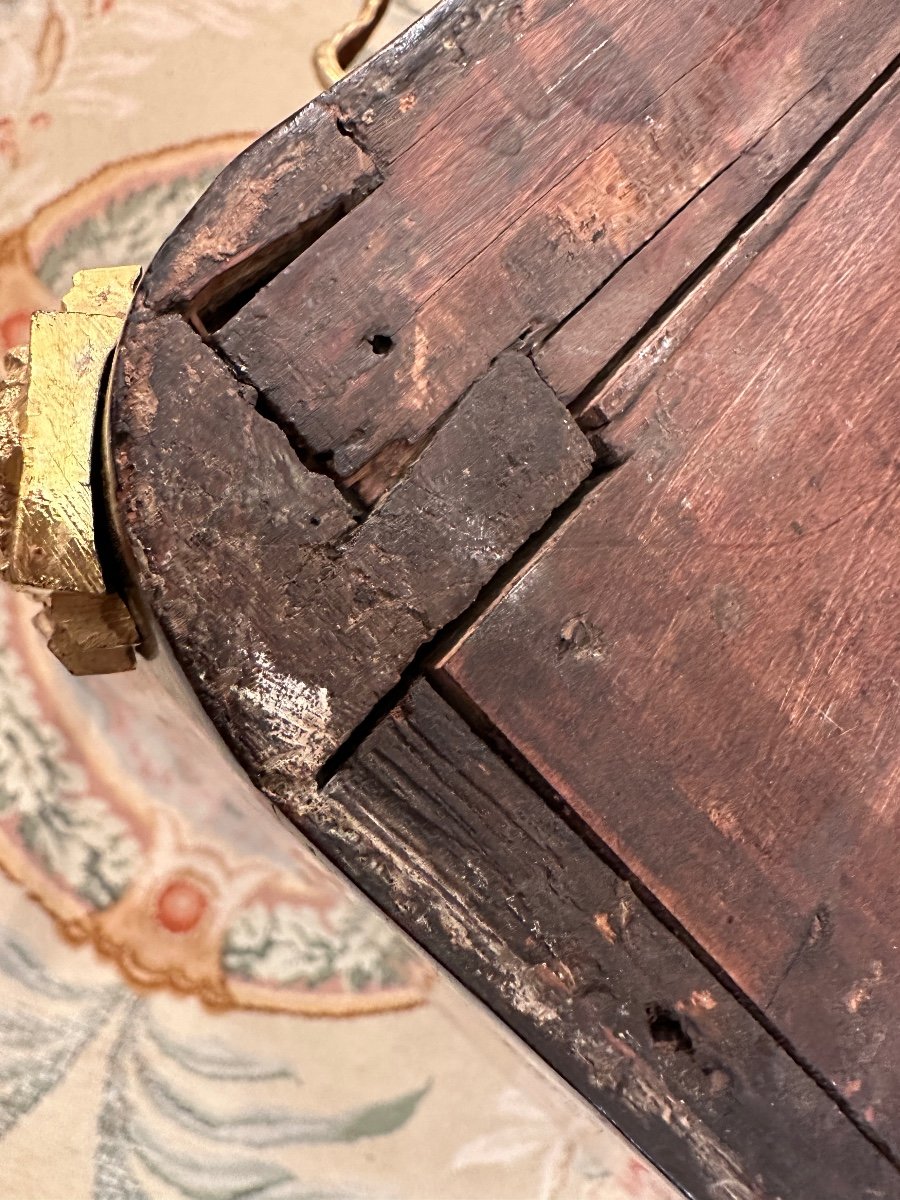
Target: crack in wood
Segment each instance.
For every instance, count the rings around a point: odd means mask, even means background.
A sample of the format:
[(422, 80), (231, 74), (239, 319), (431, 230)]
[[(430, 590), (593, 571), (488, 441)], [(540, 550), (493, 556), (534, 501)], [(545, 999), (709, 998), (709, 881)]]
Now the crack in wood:
[[(791, 207), (768, 229), (768, 238), (758, 238), (753, 250), (756, 254), (785, 225), (788, 215), (801, 207), (830, 171), (836, 156), (845, 153), (853, 138), (840, 136), (846, 131), (852, 135), (855, 121), (860, 131), (871, 117), (871, 105), (887, 95), (900, 67), (900, 55), (891, 62), (795, 163), (770, 187), (754, 207), (733, 224), (708, 255), (680, 281), (638, 329), (608, 359), (597, 364), (595, 376), (573, 397), (567, 397), (549, 359), (555, 347), (554, 337), (565, 337), (567, 328), (616, 280), (636, 257), (665, 241), (667, 230), (743, 156), (732, 161), (613, 273), (603, 284), (560, 322), (531, 356), (543, 379), (560, 394), (584, 431), (593, 434), (592, 441), (600, 454), (604, 445), (603, 427), (609, 419), (598, 402), (604, 387), (624, 364), (639, 357), (669, 318), (712, 276), (721, 270), (729, 258), (734, 258), (734, 268), (728, 274), (729, 287), (754, 256), (749, 253), (739, 260), (734, 252), (764, 222), (783, 200)], [(640, 392), (610, 415), (623, 416)], [(792, 108), (800, 104), (812, 88)], [(791, 203), (791, 192), (797, 195)], [(856, 120), (865, 112), (864, 120)]]
[[(536, 972), (525, 990), (511, 986), (515, 964), (490, 924), (528, 915), (516, 892), (490, 919), (466, 919), (466, 893), (450, 871), (438, 889), (448, 937), (467, 952), (493, 954), (498, 1007), (533, 1043), (567, 1004), (591, 1025), (563, 1069), (589, 1095), (595, 1085), (678, 1133), (710, 1176), (727, 1174), (735, 1195), (761, 1195), (730, 1159), (731, 1111), (702, 1105), (744, 1082), (717, 1062), (699, 1063), (697, 1030), (724, 992), (759, 1042), (784, 1052), (814, 1085), (801, 1093), (817, 1112), (837, 1106), (832, 1128), (867, 1182), (883, 1178), (864, 1155), (898, 1166), (893, 1150), (834, 1081), (790, 1041), (599, 835), (588, 829), (443, 668), (458, 641), (528, 580), (595, 492), (631, 475), (617, 468), (636, 451), (623, 418), (645, 386), (638, 359), (669, 352), (657, 343), (672, 324), (674, 345), (741, 271), (740, 253), (755, 253), (806, 200), (846, 137), (880, 102), (896, 70), (887, 0), (850, 14), (841, 3), (698, 7), (677, 67), (654, 51), (672, 14), (662, 5), (642, 34), (635, 14), (653, 6), (622, 5), (612, 58), (587, 4), (445, 1), (403, 45), (394, 46), (267, 138), (201, 204), (149, 273), (128, 336), (151, 340), (177, 310), (210, 342), (153, 351), (165, 364), (148, 388), (126, 342), (122, 382), (131, 389), (116, 420), (123, 501), (151, 601), (205, 705), (255, 781), (316, 838), (331, 837), (341, 866), (358, 856), (360, 881), (428, 940), (441, 936), (420, 903), (430, 881), (395, 843), (397, 812), (341, 809), (355, 774), (406, 796), (420, 786), (404, 763), (419, 751), (403, 733), (411, 694), (431, 680), (463, 722), (589, 855), (612, 869), (623, 890), (603, 910), (568, 909), (605, 951), (631, 942), (642, 905), (722, 990), (697, 988), (698, 1001), (648, 994), (628, 1036), (646, 1040), (672, 1071), (693, 1071), (702, 1117), (635, 1071), (594, 1039), (605, 984), (594, 964), (581, 979), (538, 920), (520, 956)], [(561, 675), (592, 671), (611, 654), (605, 621), (578, 601), (551, 629), (550, 668)], [(476, 875), (475, 825), (440, 796), (421, 820), (437, 843), (452, 825)], [(221, 210), (259, 175), (256, 209), (218, 226)], [(460, 225), (436, 180), (454, 178), (477, 215)], [(529, 136), (548, 127), (547, 103), (566, 109), (558, 129), (570, 155)], [(540, 884), (550, 904), (570, 902), (571, 880), (551, 873)], [(453, 766), (440, 744), (432, 744), (431, 798)], [(622, 304), (621, 321), (592, 345), (591, 320)], [(490, 207), (466, 188), (483, 177), (500, 188)], [(661, 131), (652, 127), (660, 97), (667, 98)], [(582, 170), (602, 147), (600, 169)], [(801, 946), (784, 972), (805, 961)], [(523, 832), (510, 810), (510, 837)]]
[[(631, 889), (636, 897), (770, 1036), (828, 1097), (863, 1136), (899, 1171), (900, 1160), (883, 1137), (861, 1118), (834, 1082), (821, 1071), (786, 1037), (766, 1011), (751, 999), (632, 869), (550, 785), (456, 681), (443, 670), (440, 655), (432, 652), (423, 671), (429, 683), (473, 733), (512, 771)], [(786, 970), (786, 975), (806, 946), (802, 944)], [(393, 707), (398, 707), (405, 693), (393, 696)], [(445, 647), (445, 657), (452, 655), (452, 644)], [(412, 678), (407, 681), (407, 690), (415, 682)]]

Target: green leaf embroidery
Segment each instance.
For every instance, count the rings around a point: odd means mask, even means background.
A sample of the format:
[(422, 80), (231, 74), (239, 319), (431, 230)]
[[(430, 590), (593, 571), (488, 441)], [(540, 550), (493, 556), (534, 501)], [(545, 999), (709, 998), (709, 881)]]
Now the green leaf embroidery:
[(300, 982), (312, 989), (336, 978), (351, 990), (360, 991), (373, 984), (382, 986), (400, 983), (411, 958), (410, 948), (388, 923), (361, 904), (348, 904), (326, 925), (315, 909), (283, 903), (270, 907), (257, 903), (241, 911), (227, 932), (223, 943), (222, 964), (227, 971), (247, 978), (285, 985)]
[(73, 273), (79, 269), (108, 265), (115, 262), (148, 263), (158, 248), (161, 240), (175, 226), (218, 173), (218, 166), (187, 173), (173, 180), (154, 183), (107, 202), (105, 207), (67, 230), (61, 240), (45, 254), (35, 270), (42, 282), (54, 295), (62, 295), (70, 286)]
[(109, 1017), (109, 1010), (99, 1009), (84, 1015), (81, 1020), (57, 1022), (50, 1037), (46, 1036), (44, 1022), (36, 1021), (29, 1027), (25, 1024), (18, 1026), (16, 1040), (6, 1040), (4, 1031), (0, 1033), (3, 1044), (3, 1054), (0, 1063), (0, 1139), (4, 1136), (51, 1091), (65, 1077), (80, 1055)]
[(289, 1144), (322, 1144), (354, 1141), (367, 1137), (384, 1136), (395, 1131), (407, 1122), (430, 1087), (430, 1083), (419, 1089), (388, 1101), (379, 1102), (342, 1114), (327, 1116), (316, 1114), (301, 1114), (285, 1109), (256, 1109), (229, 1116), (200, 1107), (181, 1095), (144, 1061), (136, 1062), (136, 1077), (155, 1109), (181, 1127), (212, 1141), (258, 1148)]
[(143, 1027), (150, 1039), (160, 1052), (194, 1075), (217, 1080), (258, 1081), (294, 1078), (292, 1071), (276, 1064), (263, 1063), (237, 1054), (222, 1043), (196, 1041), (190, 1044), (174, 1039), (155, 1022), (145, 1010), (143, 1014)]

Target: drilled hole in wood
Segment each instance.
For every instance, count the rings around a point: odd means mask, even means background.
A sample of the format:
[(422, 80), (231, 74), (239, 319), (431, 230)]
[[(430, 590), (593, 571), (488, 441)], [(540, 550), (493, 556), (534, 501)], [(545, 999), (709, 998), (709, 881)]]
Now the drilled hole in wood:
[(390, 335), (382, 333), (377, 333), (368, 339), (369, 343), (374, 354), (381, 356), (386, 355), (392, 349), (394, 344), (393, 339)]
[(648, 1025), (653, 1044), (672, 1051), (690, 1053), (693, 1049), (693, 1043), (677, 1014), (670, 1010), (657, 1005), (652, 1005), (647, 1008)]

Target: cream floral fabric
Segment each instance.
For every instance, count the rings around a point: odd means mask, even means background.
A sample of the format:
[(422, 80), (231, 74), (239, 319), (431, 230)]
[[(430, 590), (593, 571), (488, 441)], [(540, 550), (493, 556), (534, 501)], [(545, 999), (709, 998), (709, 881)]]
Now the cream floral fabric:
[[(2, 590), (0, 612), (0, 1192), (2, 1200), (319, 1200), (332, 1197), (486, 1200), (662, 1200), (675, 1194), (644, 1162), (270, 813), (205, 729), (146, 673), (74, 681), (52, 660), (32, 627), (33, 604)], [(149, 259), (161, 240), (220, 167), (252, 138), (315, 94), (311, 48), (353, 15), (356, 0), (0, 0), (0, 350), (25, 339), (32, 310), (54, 306), (76, 268)], [(383, 35), (398, 33), (417, 13), (415, 5), (394, 0)]]

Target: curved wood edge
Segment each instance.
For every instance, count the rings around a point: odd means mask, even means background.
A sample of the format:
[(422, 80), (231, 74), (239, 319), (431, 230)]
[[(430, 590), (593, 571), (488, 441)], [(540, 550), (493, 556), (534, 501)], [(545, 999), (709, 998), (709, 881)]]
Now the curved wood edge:
[[(437, 625), (421, 622), (421, 603), (393, 590), (386, 609), (373, 602), (394, 586), (391, 569), (366, 570), (365, 587), (329, 610), (331, 543), (370, 527), (367, 506), (413, 475), (426, 450), (504, 351), (521, 360), (534, 386), (544, 368), (539, 349), (620, 266), (638, 262), (670, 220), (665, 209), (646, 210), (634, 242), (578, 276), (578, 294), (552, 297), (562, 314), (529, 341), (478, 319), (488, 338), (460, 375), (447, 366), (446, 404), (424, 419), (416, 439), (386, 437), (369, 487), (310, 444), (233, 356), (205, 344), (239, 312), (248, 320), (254, 298), (299, 258), (308, 263), (317, 241), (324, 276), (344, 218), (364, 211), (354, 237), (389, 227), (368, 204), (389, 182), (407, 150), (447, 133), (458, 113), (473, 111), (493, 58), (532, 29), (557, 31), (576, 18), (590, 31), (596, 5), (537, 1), (521, 4), (445, 1), (408, 34), (257, 143), (223, 173), (161, 250), (145, 278), (125, 333), (113, 390), (112, 430), (116, 451), (117, 493), (141, 584), (204, 706), (259, 785), (313, 829), (317, 803), (309, 775), (335, 743), (321, 738), (321, 682), (298, 675), (298, 649), (321, 639), (322, 670), (340, 670), (345, 648), (333, 630), (349, 625), (362, 630), (356, 660), (385, 669), (374, 650), (402, 626), (409, 630), (365, 704), (377, 703)], [(810, 75), (792, 75), (780, 109), (759, 108), (729, 161), (710, 158), (706, 169), (729, 185), (711, 220), (702, 179), (685, 192), (673, 254), (663, 257), (665, 288), (674, 289), (714, 255), (735, 223), (764, 202), (753, 150), (772, 128), (773, 166), (767, 187), (795, 168), (895, 51), (897, 22), (880, 0), (867, 16), (823, 33), (810, 5), (810, 43), (821, 37)], [(648, 1126), (631, 1126), (642, 1147), (699, 1195), (722, 1196), (721, 1182), (700, 1159), (704, 1136), (739, 1163), (734, 1176), (752, 1197), (778, 1193), (764, 1145), (799, 1112), (811, 1114), (808, 1130), (829, 1188), (851, 1178), (853, 1194), (891, 1197), (895, 1177), (871, 1145), (834, 1109), (829, 1098), (778, 1049), (778, 1070), (794, 1081), (748, 1159), (741, 1160), (743, 1102), (696, 1110), (696, 1139), (661, 1137), (674, 1118), (663, 1108)], [(481, 961), (483, 996), (535, 1045), (541, 1045), (543, 1016), (501, 996), (489, 953)], [(358, 879), (394, 916), (404, 921), (402, 877), (385, 875), (362, 845)], [(512, 285), (528, 283), (529, 304), (555, 285), (545, 257), (523, 270), (532, 248), (546, 244), (546, 225), (538, 225), (535, 244), (519, 245)], [(620, 1114), (621, 1076), (594, 1087), (567, 1052), (552, 1061), (605, 1111)], [(547, 497), (535, 529), (573, 488), (588, 464), (576, 439), (558, 464), (566, 484)], [(778, 26), (777, 5), (762, 5), (746, 16), (759, 22), (735, 47), (748, 62), (770, 25), (787, 42), (796, 26)], [(641, 154), (638, 113), (612, 110), (630, 155)], [(406, 378), (393, 368), (372, 388), (389, 402), (404, 392)], [(833, 71), (828, 56), (855, 21), (847, 55)], [(604, 367), (606, 349), (586, 368), (580, 343), (578, 370), (591, 378)], [(413, 933), (441, 957), (439, 936), (420, 924)], [(750, 1093), (765, 1110), (765, 1078), (751, 1074)], [(492, 569), (528, 535), (520, 525)], [(495, 514), (497, 504), (485, 494), (476, 517)], [(446, 562), (473, 553), (464, 536)], [(349, 870), (349, 850), (334, 842), (331, 852)], [(647, 313), (636, 309), (630, 335), (639, 333)], [(490, 312), (504, 311), (504, 296), (491, 296)], [(345, 281), (333, 279), (336, 300), (347, 295)], [(695, 1103), (688, 1088), (677, 1096), (689, 1110)], [(469, 958), (458, 973), (467, 980), (476, 968)], [(299, 555), (287, 546), (303, 528)], [(481, 584), (475, 580), (462, 600), (469, 604)], [(676, 174), (694, 162), (666, 161)], [(341, 704), (357, 685), (343, 681)], [(347, 729), (361, 713), (345, 709)], [(641, 289), (641, 273), (634, 270), (630, 287)], [(320, 602), (318, 625), (306, 622)], [(787, 110), (801, 114), (778, 127)], [(313, 580), (308, 563), (325, 572)], [(379, 356), (371, 341), (361, 352)], [(652, 977), (651, 957), (641, 967)]]

